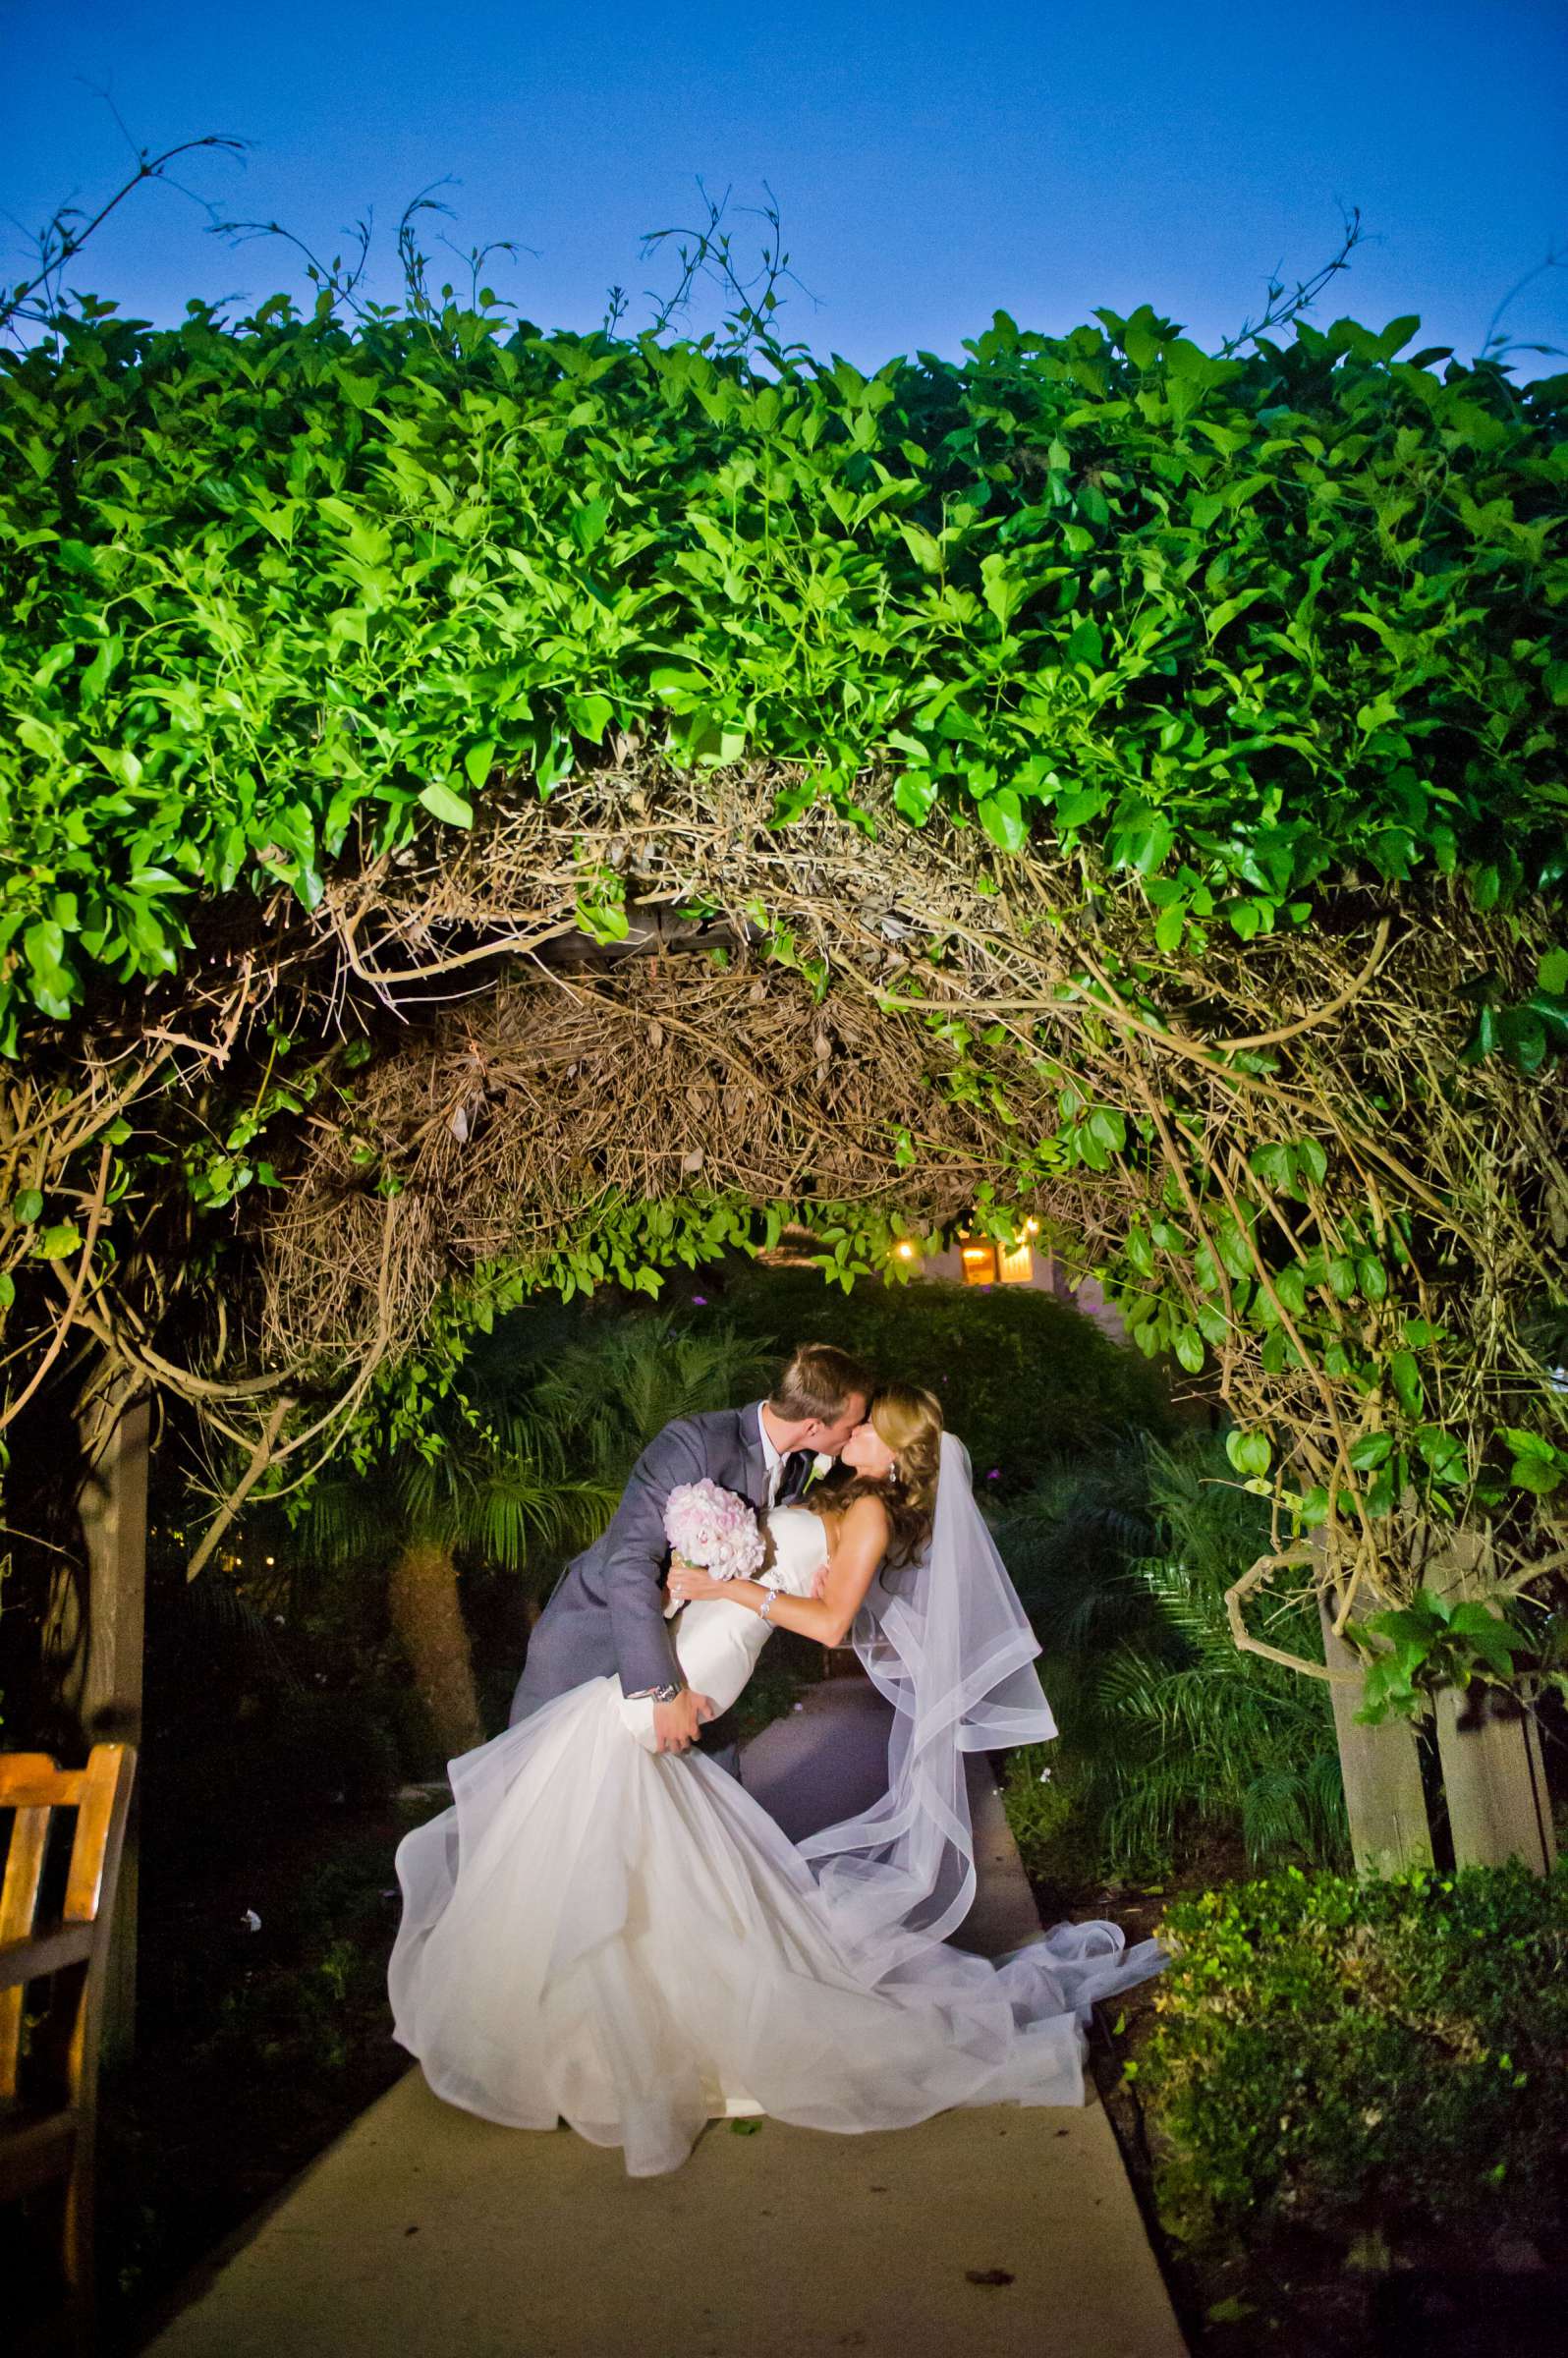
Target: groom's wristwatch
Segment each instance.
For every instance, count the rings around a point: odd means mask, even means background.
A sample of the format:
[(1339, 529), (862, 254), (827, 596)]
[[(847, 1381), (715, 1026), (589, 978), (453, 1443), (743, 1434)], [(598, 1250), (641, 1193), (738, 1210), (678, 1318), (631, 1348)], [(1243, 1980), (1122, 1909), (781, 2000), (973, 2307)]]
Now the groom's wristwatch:
[(657, 1704), (667, 1703), (677, 1699), (684, 1690), (679, 1684), (670, 1683), (633, 1692), (625, 1700), (650, 1700)]

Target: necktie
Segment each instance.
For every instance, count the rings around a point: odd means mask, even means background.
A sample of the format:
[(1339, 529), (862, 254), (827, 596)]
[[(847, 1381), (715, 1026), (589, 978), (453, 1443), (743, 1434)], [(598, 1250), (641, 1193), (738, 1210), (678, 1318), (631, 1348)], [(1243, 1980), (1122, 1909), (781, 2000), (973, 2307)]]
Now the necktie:
[(790, 1503), (799, 1493), (802, 1487), (807, 1460), (805, 1452), (796, 1451), (789, 1454), (785, 1459), (782, 1467), (776, 1500), (778, 1504)]

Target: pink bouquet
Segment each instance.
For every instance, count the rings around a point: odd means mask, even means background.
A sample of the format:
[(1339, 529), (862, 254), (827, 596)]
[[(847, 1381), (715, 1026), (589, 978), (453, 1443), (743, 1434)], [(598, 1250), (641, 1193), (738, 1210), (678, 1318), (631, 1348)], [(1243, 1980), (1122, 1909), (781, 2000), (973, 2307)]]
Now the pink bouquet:
[(689, 1563), (704, 1568), (717, 1580), (754, 1577), (763, 1565), (767, 1548), (755, 1512), (744, 1499), (705, 1478), (696, 1483), (677, 1486), (671, 1492), (664, 1511), (664, 1530), (673, 1549)]

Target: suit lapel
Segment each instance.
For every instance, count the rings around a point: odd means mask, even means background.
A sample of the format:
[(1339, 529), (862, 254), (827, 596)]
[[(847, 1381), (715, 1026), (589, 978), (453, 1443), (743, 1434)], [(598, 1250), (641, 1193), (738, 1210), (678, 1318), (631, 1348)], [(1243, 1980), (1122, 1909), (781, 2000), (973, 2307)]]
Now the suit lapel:
[(759, 1513), (766, 1509), (768, 1485), (767, 1464), (760, 1432), (760, 1403), (756, 1403), (739, 1412), (738, 1422), (740, 1444), (745, 1467), (746, 1492), (749, 1502)]

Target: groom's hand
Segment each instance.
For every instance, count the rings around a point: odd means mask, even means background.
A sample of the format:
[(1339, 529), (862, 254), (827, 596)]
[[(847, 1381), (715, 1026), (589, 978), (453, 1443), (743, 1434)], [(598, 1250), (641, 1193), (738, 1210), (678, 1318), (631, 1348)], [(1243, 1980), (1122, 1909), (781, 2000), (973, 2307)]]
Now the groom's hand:
[(654, 1705), (653, 1719), (656, 1753), (683, 1753), (695, 1743), (701, 1726), (717, 1715), (716, 1707), (707, 1697), (686, 1690), (671, 1701)]

